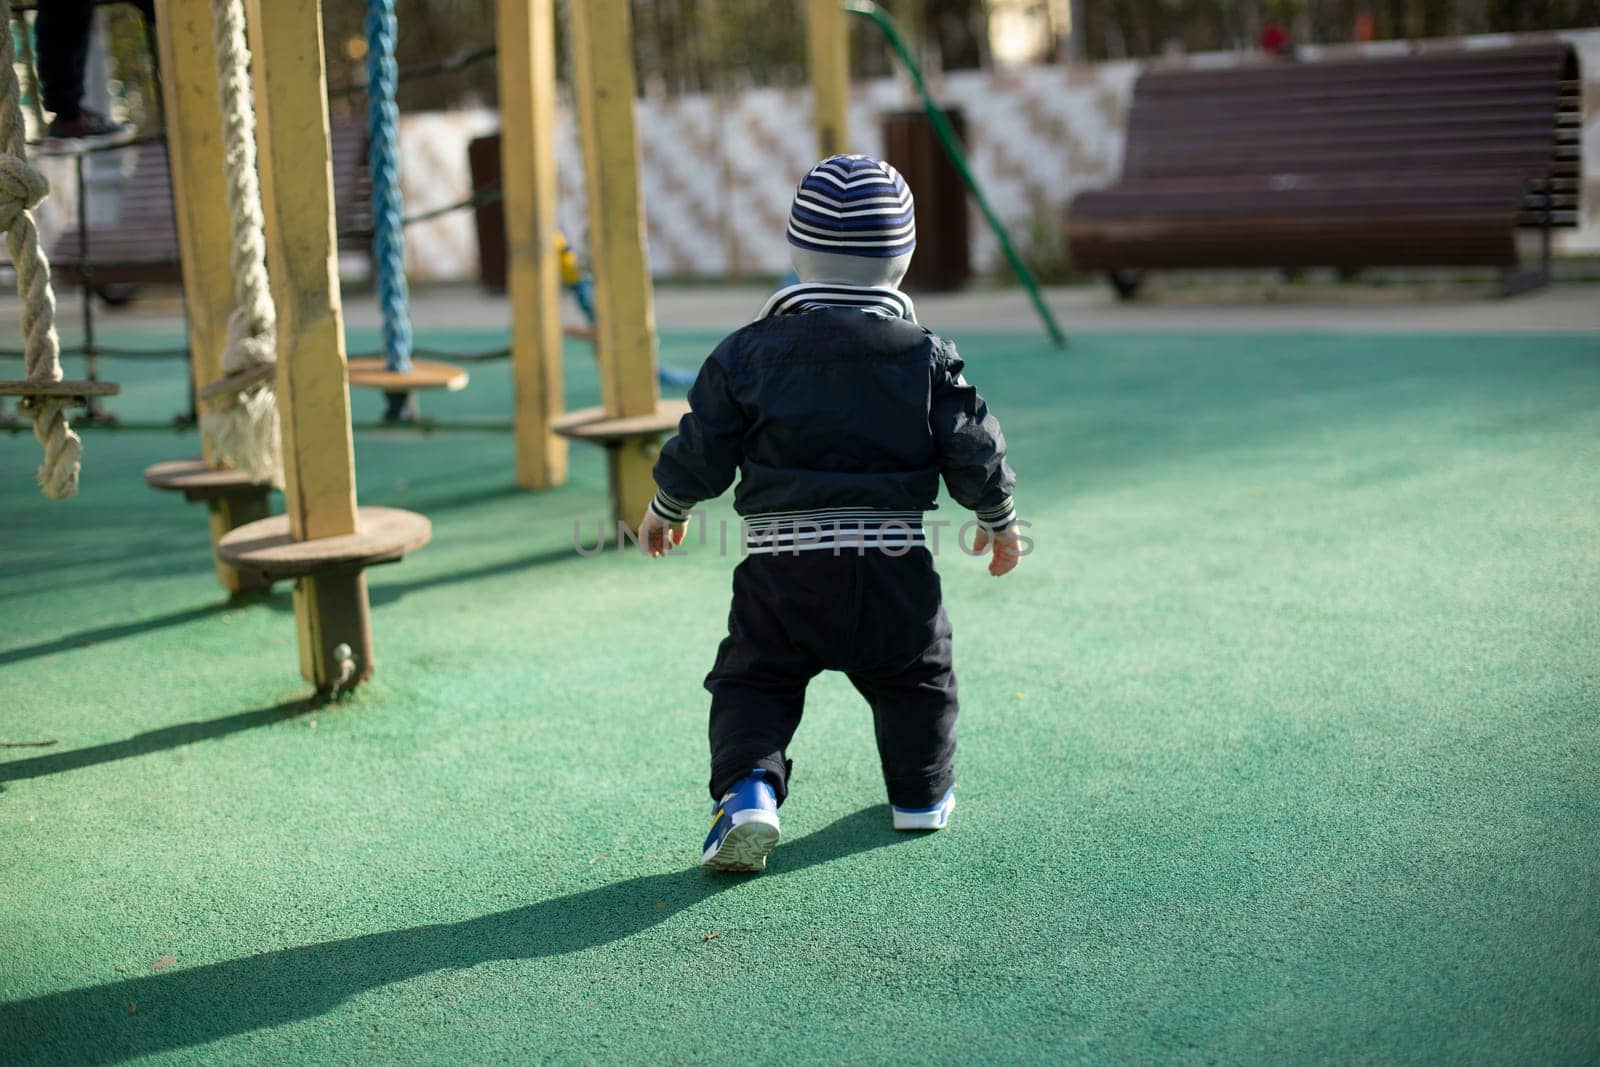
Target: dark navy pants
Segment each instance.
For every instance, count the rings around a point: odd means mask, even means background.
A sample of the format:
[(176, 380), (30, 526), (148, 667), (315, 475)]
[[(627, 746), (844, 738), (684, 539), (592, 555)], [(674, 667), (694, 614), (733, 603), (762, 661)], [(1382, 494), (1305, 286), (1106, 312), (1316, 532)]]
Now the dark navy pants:
[(958, 685), (952, 667), (951, 629), (942, 604), (940, 582), (927, 549), (918, 547), (896, 557), (872, 548), (859, 555), (851, 549), (748, 556), (734, 571), (729, 630), (705, 683), (710, 693), (711, 794), (714, 801), (754, 768), (765, 768), (782, 804), (792, 767), (786, 751), (800, 723), (807, 683), (823, 670), (843, 671), (872, 707), (878, 748), (890, 802), (903, 807), (926, 807), (937, 801), (952, 784)]
[[(94, 6), (91, 0), (44, 0), (38, 6), (35, 25), (38, 70), (43, 108), (62, 119), (76, 118), (80, 113), (80, 101), (84, 91), (85, 69), (94, 17)], [(130, 0), (149, 23), (154, 19), (154, 0)]]

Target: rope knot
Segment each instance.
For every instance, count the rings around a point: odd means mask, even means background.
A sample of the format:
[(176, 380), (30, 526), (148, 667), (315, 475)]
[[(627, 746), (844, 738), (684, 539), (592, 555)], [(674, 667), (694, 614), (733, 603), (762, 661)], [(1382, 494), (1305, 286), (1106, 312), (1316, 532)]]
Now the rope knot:
[(24, 158), (13, 155), (0, 155), (0, 231), (9, 231), (16, 219), (24, 212), (37, 206), (49, 193), (49, 184), (45, 176)]

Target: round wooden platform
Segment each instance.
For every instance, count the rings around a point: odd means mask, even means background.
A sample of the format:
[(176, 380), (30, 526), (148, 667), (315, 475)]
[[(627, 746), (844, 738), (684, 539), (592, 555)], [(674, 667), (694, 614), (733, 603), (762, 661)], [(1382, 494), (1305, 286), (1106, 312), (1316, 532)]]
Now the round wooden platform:
[(0, 396), (43, 396), (76, 398), (81, 401), (90, 397), (116, 395), (120, 389), (119, 385), (111, 382), (79, 380), (66, 380), (50, 383), (24, 381), (0, 381)]
[(584, 408), (569, 412), (552, 421), (552, 430), (566, 437), (605, 444), (616, 443), (636, 438), (656, 436), (675, 431), (682, 416), (689, 411), (688, 401), (681, 399), (661, 400), (655, 412), (646, 415), (617, 418), (608, 417), (603, 407)]
[(388, 372), (382, 358), (367, 357), (348, 360), (348, 375), (350, 385), (393, 393), (402, 393), (420, 390), (460, 391), (468, 384), (469, 374), (461, 368), (447, 363), (427, 360), (413, 360), (411, 373)]
[(565, 337), (591, 342), (596, 339), (596, 330), (593, 326), (573, 325), (564, 325), (563, 332)]
[(265, 494), (272, 487), (267, 483), (254, 481), (247, 471), (212, 468), (200, 458), (161, 462), (147, 468), (144, 473), (147, 485), (156, 490), (182, 492), (191, 501), (225, 498), (258, 493)]
[(227, 534), (217, 543), (217, 555), (223, 562), (276, 579), (297, 578), (328, 570), (358, 568), (397, 561), (410, 551), (426, 545), (431, 538), (431, 523), (425, 516), (384, 506), (359, 508), (360, 533), (303, 541), (296, 540), (290, 535), (288, 516), (277, 516), (243, 525)]
[(276, 365), (272, 363), (260, 363), (246, 369), (213, 381), (198, 390), (196, 398), (203, 402), (223, 397), (232, 396), (246, 391), (264, 382), (272, 380), (276, 374)]

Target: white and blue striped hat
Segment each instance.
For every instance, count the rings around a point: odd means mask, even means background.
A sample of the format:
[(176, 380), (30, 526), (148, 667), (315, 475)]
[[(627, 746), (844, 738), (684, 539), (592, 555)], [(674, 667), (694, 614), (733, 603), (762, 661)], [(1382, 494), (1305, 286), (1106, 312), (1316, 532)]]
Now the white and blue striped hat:
[(791, 208), (787, 232), (788, 243), (807, 251), (877, 258), (891, 258), (910, 254), (916, 245), (914, 197), (900, 174), (890, 164), (862, 155), (835, 155), (814, 166), (800, 182)]

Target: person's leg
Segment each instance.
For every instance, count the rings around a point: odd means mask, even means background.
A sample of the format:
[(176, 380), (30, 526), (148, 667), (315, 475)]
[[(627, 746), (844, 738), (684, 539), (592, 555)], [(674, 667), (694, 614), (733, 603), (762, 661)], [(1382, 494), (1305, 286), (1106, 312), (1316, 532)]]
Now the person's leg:
[(84, 88), (85, 67), (93, 24), (94, 10), (91, 0), (48, 0), (38, 8), (34, 26), (37, 45), (37, 64), (43, 107), (59, 119), (67, 120), (78, 117)]
[(876, 739), (889, 801), (895, 807), (917, 809), (936, 805), (954, 785), (953, 759), (956, 748), (955, 726), (959, 705), (956, 679), (952, 665), (952, 645), (947, 622), (942, 636), (911, 662), (891, 673), (850, 673), (850, 679), (872, 707)]
[(943, 607), (939, 578), (928, 551), (918, 548), (898, 557), (870, 551), (859, 559), (860, 604), (852, 648), (857, 658), (845, 671), (872, 708), (877, 743), (890, 803), (899, 808), (922, 808), (937, 803), (954, 783), (952, 764), (956, 743), (957, 685), (952, 663), (951, 627)]
[(806, 685), (820, 668), (813, 657), (795, 644), (783, 613), (788, 609), (770, 558), (753, 556), (735, 569), (728, 635), (719, 646), (716, 663), (704, 682), (712, 697), (709, 726), (711, 761), (710, 793), (714, 802), (755, 768), (764, 770), (780, 804), (785, 800), (791, 767), (786, 751), (801, 720)]

